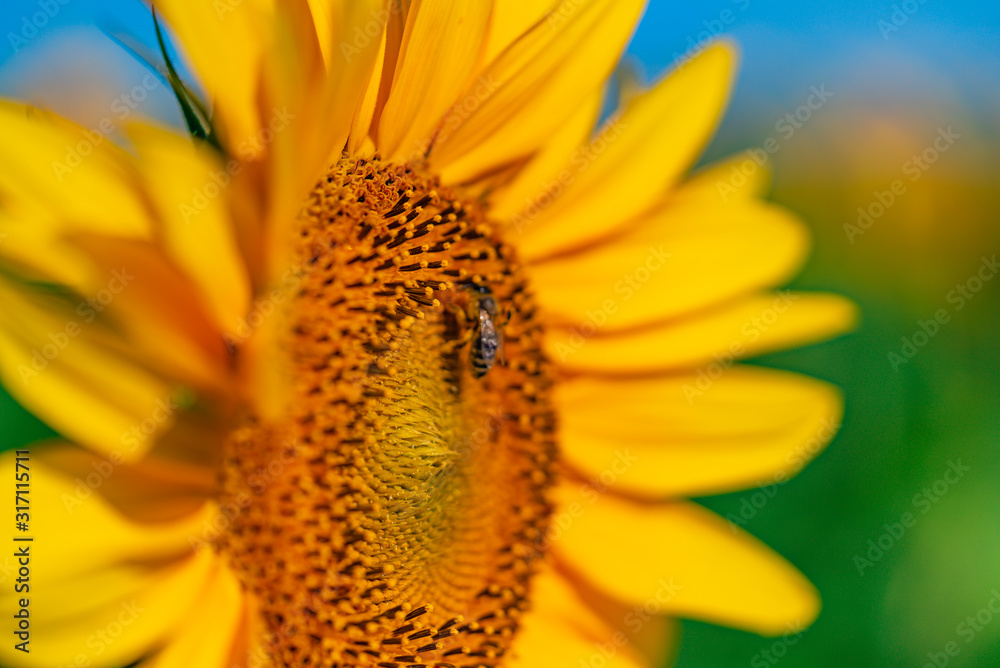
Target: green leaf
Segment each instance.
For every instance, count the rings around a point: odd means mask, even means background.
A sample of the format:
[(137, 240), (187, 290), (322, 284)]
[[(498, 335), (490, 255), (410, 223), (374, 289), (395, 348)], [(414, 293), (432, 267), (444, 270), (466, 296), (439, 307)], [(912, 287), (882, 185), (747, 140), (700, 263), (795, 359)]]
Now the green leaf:
[(211, 120), (208, 110), (198, 97), (190, 91), (180, 78), (174, 66), (167, 50), (161, 27), (154, 6), (152, 13), (157, 40), (167, 69), (167, 76), (168, 80), (181, 108), (188, 130), (192, 136), (208, 143), (221, 153), (224, 152)]

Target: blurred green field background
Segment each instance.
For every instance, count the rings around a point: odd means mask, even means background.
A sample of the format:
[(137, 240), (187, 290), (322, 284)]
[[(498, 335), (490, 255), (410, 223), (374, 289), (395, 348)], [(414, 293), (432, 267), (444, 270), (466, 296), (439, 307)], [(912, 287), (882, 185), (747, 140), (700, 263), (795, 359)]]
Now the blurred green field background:
[[(775, 175), (771, 199), (800, 213), (815, 234), (815, 252), (793, 287), (841, 292), (859, 302), (863, 315), (857, 332), (829, 343), (760, 358), (756, 363), (802, 371), (839, 385), (847, 396), (843, 429), (827, 451), (790, 483), (779, 488), (744, 526), (804, 570), (823, 594), (824, 608), (818, 622), (793, 643), (687, 622), (679, 666), (907, 666), (1000, 666), (1000, 499), (1000, 355), (1000, 278), (979, 282), (979, 268), (1000, 255), (1000, 115), (990, 92), (959, 80), (986, 77), (984, 61), (954, 71), (914, 55), (913, 45), (886, 47), (877, 30), (867, 36), (883, 58), (846, 56), (765, 95), (743, 88), (710, 154), (718, 157), (756, 146), (773, 133), (775, 122), (800, 104), (808, 81), (826, 82), (837, 94), (773, 154), (769, 165)], [(738, 514), (754, 491), (701, 500), (721, 514)], [(895, 526), (907, 511), (913, 515), (912, 527)], [(960, 476), (948, 472), (952, 464), (969, 469)], [(949, 129), (960, 137), (933, 142)], [(905, 189), (895, 196), (890, 188), (897, 179)], [(859, 206), (872, 216), (859, 222)], [(935, 313), (948, 321), (935, 327)]]
[[(697, 623), (687, 623), (679, 666), (851, 666), (1000, 665), (1000, 623), (961, 627), (962, 621), (980, 614), (1000, 588), (1000, 425), (997, 335), (1000, 330), (1000, 280), (989, 281), (957, 311), (964, 298), (955, 288), (975, 277), (984, 260), (1000, 252), (996, 186), (998, 182), (996, 130), (968, 119), (962, 140), (852, 244), (844, 228), (900, 175), (900, 169), (936, 131), (938, 116), (914, 117), (910, 141), (879, 145), (880, 137), (858, 133), (859, 125), (842, 127), (836, 118), (804, 129), (799, 144), (774, 157), (775, 183), (772, 199), (800, 212), (814, 231), (817, 249), (794, 287), (837, 291), (858, 301), (863, 313), (860, 327), (854, 334), (819, 346), (767, 356), (756, 363), (805, 372), (841, 386), (847, 398), (843, 428), (830, 447), (792, 482), (780, 487), (744, 526), (804, 570), (822, 593), (825, 607), (817, 623), (792, 646)], [(942, 308), (950, 319), (909, 359), (905, 339), (924, 341), (920, 333)], [(720, 513), (738, 515), (750, 491), (701, 501)], [(883, 538), (907, 511), (916, 521), (899, 537)], [(942, 484), (951, 462), (970, 469), (960, 477), (951, 472)], [(941, 655), (948, 642), (957, 642), (958, 656)], [(890, 548), (873, 550), (868, 542), (882, 540)], [(733, 132), (732, 143), (748, 136)]]

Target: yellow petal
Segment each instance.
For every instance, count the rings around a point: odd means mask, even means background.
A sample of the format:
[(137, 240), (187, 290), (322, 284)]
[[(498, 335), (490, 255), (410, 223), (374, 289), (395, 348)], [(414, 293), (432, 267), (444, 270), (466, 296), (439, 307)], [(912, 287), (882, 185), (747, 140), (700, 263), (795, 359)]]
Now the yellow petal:
[[(278, 280), (291, 264), (288, 247), (297, 213), (308, 193), (342, 153), (371, 79), (374, 66), (379, 57), (386, 11), (381, 0), (330, 0), (323, 11), (329, 11), (329, 19), (320, 18), (317, 26), (324, 53), (332, 55), (329, 69), (325, 68), (315, 50), (301, 46), (303, 32), (308, 33), (311, 23), (295, 3), (280, 3), (275, 13), (276, 47), (263, 68), (271, 90), (269, 114), (261, 131), (260, 151), (268, 160), (266, 178), (268, 194), (264, 245), (267, 287)], [(317, 16), (317, 3), (313, 3), (313, 17)], [(307, 36), (314, 43), (315, 34)]]
[(386, 66), (385, 61), (388, 35), (388, 31), (383, 31), (378, 49), (378, 55), (373, 68), (373, 73), (366, 88), (362, 101), (355, 114), (346, 150), (349, 155), (357, 155), (362, 154), (364, 145), (371, 142), (371, 128), (376, 109), (382, 81), (382, 74)]
[(129, 132), (139, 154), (137, 165), (149, 181), (149, 194), (156, 204), (166, 254), (191, 278), (198, 288), (199, 298), (203, 296), (220, 331), (234, 332), (246, 314), (250, 298), (250, 287), (246, 267), (238, 249), (226, 204), (227, 189), (233, 177), (215, 156), (205, 150), (196, 151), (189, 138), (148, 126), (133, 126)]
[[(197, 302), (205, 292), (209, 302), (223, 312), (215, 329), (220, 331), (223, 320), (233, 321), (237, 312), (244, 311), (248, 296), (247, 280), (225, 217), (220, 214), (224, 203), (217, 188), (215, 198), (202, 196), (216, 186), (206, 162), (199, 167), (188, 139), (174, 138), (168, 143), (168, 133), (149, 129), (137, 131), (147, 152), (140, 161), (103, 140), (96, 144), (84, 131), (54, 117), (29, 118), (12, 105), (5, 105), (0, 114), (12, 136), (33, 142), (4, 164), (12, 167), (8, 175), (0, 175), (0, 193), (8, 187), (18, 194), (10, 199), (4, 195), (3, 230), (10, 242), (1, 249), (16, 272), (32, 279), (61, 284), (81, 296), (78, 309), (68, 312), (56, 329), (81, 318), (89, 322), (105, 304), (94, 308), (82, 302), (103, 293), (115, 277), (114, 272), (136, 270), (137, 257), (117, 257), (110, 266), (101, 266), (78, 238), (111, 239), (120, 244), (151, 239), (154, 228), (175, 256), (176, 264), (186, 268), (201, 284), (199, 289), (186, 293)], [(159, 357), (174, 357), (181, 369), (190, 358), (182, 347), (176, 348), (161, 333), (172, 330), (177, 321), (158, 331)], [(184, 205), (190, 210), (201, 206), (206, 214), (202, 225), (194, 226), (184, 219)], [(63, 156), (84, 153), (79, 163)], [(65, 171), (55, 163), (75, 166)]]
[[(92, 665), (117, 668), (142, 657), (170, 637), (179, 621), (186, 615), (219, 564), (218, 557), (210, 549), (191, 554), (190, 537), (203, 535), (207, 521), (215, 515), (211, 507), (177, 521), (149, 524), (128, 521), (100, 496), (103, 483), (127, 472), (110, 465), (81, 478), (61, 469), (50, 456), (35, 456), (33, 449), (29, 461), (31, 507), (28, 531), (19, 535), (35, 539), (23, 545), (29, 549), (31, 574), (29, 605), (32, 628), (31, 653), (24, 655), (7, 642), (0, 649), (0, 661), (9, 666), (51, 666), (72, 664), (80, 653), (88, 657)], [(15, 611), (20, 594), (11, 587), (0, 590), (0, 603), (6, 611)], [(15, 475), (15, 452), (7, 451), (0, 460), (0, 472), (13, 479)]]
[[(501, 221), (520, 211), (533, 212), (542, 210), (559, 190), (559, 172), (574, 153), (588, 138), (597, 121), (603, 96), (602, 90), (583, 103), (574, 115), (565, 121), (546, 143), (518, 174), (512, 183), (490, 195), (491, 214)], [(516, 237), (522, 230), (517, 225), (511, 227), (511, 233)], [(531, 223), (527, 220), (523, 220), (522, 225)]]
[(431, 163), (440, 173), (445, 182), (460, 182), (535, 152), (554, 132), (601, 88), (612, 71), (645, 5), (644, 0), (588, 0), (569, 7), (561, 6), (503, 53), (465, 90), (445, 119), (431, 154)]
[(657, 668), (674, 664), (671, 658), (676, 656), (679, 646), (681, 625), (679, 619), (662, 614), (656, 602), (648, 602), (642, 606), (630, 606), (596, 589), (589, 583), (564, 570), (563, 576), (570, 579), (575, 590), (586, 602), (590, 609), (611, 627), (624, 633), (628, 640), (629, 646), (640, 659), (641, 664)]
[(521, 0), (517, 2), (501, 2), (495, 4), (488, 37), (484, 61), (491, 64), (499, 54), (530, 29), (538, 21), (545, 20), (547, 15), (555, 3), (551, 0)]
[(565, 168), (571, 173), (563, 193), (526, 227), (520, 244), (524, 255), (535, 258), (566, 248), (581, 245), (605, 235), (648, 210), (661, 200), (702, 150), (721, 117), (730, 87), (735, 56), (731, 47), (723, 43), (708, 48), (646, 94), (636, 98), (621, 115), (610, 120), (586, 153)]
[(717, 623), (767, 635), (775, 635), (798, 630), (811, 623), (820, 609), (817, 593), (810, 583), (792, 566), (755, 539), (693, 503), (641, 505), (610, 496), (566, 488), (561, 499), (561, 508), (576, 515), (553, 541), (557, 557), (602, 590), (630, 605), (642, 605), (654, 601), (663, 613)]
[[(306, 81), (286, 93), (297, 113), (292, 122), (289, 159), (293, 168), (300, 169), (307, 165), (305, 187), (311, 188), (330, 163), (339, 159), (368, 90), (382, 76), (374, 69), (384, 56), (385, 29), (394, 12), (381, 0), (325, 0), (321, 2), (311, 0), (315, 14), (318, 6), (323, 6), (322, 13), (329, 16), (317, 22), (324, 54), (328, 54), (328, 65), (321, 81), (314, 83)], [(277, 73), (286, 79), (295, 76), (296, 63), (289, 62), (290, 71)]]
[(140, 197), (133, 187), (130, 178), (130, 157), (99, 133), (87, 131), (62, 119), (14, 102), (0, 101), (0, 128), (5, 139), (0, 145), (0, 188), (2, 207), (14, 217), (31, 217), (62, 229), (81, 229), (93, 232), (145, 237), (149, 231), (149, 222)]
[(745, 298), (705, 312), (699, 312), (632, 331), (604, 334), (601, 328), (614, 314), (599, 314), (582, 328), (551, 328), (546, 333), (545, 347), (551, 358), (567, 368), (584, 371), (615, 373), (646, 373), (671, 369), (703, 367), (714, 363), (729, 365), (734, 360), (819, 341), (850, 329), (857, 320), (857, 309), (853, 303), (836, 295), (798, 293), (781, 290), (777, 293)]
[(771, 184), (771, 172), (767, 165), (760, 166), (744, 152), (709, 165), (694, 172), (677, 194), (678, 199), (690, 197), (706, 200), (718, 204), (733, 203), (762, 197), (769, 191)]
[[(131, 520), (115, 508), (100, 492), (104, 482), (117, 475), (128, 475), (128, 468), (120, 469), (114, 458), (81, 477), (73, 474), (73, 469), (63, 470), (57, 455), (33, 457), (31, 468), (32, 493), (30, 532), (38, 540), (61, 546), (60, 550), (39, 551), (34, 563), (40, 576), (51, 582), (75, 579), (91, 572), (115, 568), (123, 564), (153, 564), (184, 557), (192, 551), (192, 538), (200, 538), (204, 542), (209, 520), (218, 512), (212, 503), (202, 503), (196, 512), (175, 520), (152, 523)], [(4, 452), (0, 465), (13, 476), (15, 466), (13, 452)]]
[(179, 271), (174, 262), (165, 257), (161, 249), (149, 243), (80, 234), (73, 239), (74, 243), (88, 253), (105, 278), (107, 290), (95, 293), (100, 300), (94, 308), (100, 320), (81, 308), (74, 315), (85, 316), (84, 321), (104, 324), (120, 336), (119, 341), (127, 354), (142, 358), (166, 377), (176, 379), (197, 389), (223, 391), (230, 367), (230, 359), (223, 331), (215, 324), (196, 287), (190, 278)]
[(842, 401), (836, 388), (806, 376), (746, 366), (736, 366), (729, 369), (632, 380), (594, 379), (582, 376), (559, 384), (556, 399), (561, 421), (562, 441), (566, 460), (586, 476), (613, 479), (603, 482), (616, 491), (657, 496), (711, 494), (787, 480), (823, 449), (839, 428), (842, 412)]
[(75, 230), (145, 239), (150, 234), (151, 220), (132, 178), (131, 157), (98, 133), (86, 131), (58, 117), (12, 102), (0, 101), (0, 127), (4, 140), (0, 145), (0, 230), (5, 236), (0, 248), (0, 262), (16, 266), (36, 279), (64, 283), (85, 291), (94, 277), (85, 257), (65, 243), (64, 235)]
[(235, 665), (245, 665), (236, 657), (246, 660), (245, 640), (240, 635), (245, 614), (245, 595), (240, 584), (230, 569), (221, 564), (197, 602), (187, 614), (164, 648), (152, 658), (139, 664), (138, 668), (169, 668), (202, 667), (211, 668)]
[(479, 65), (493, 4), (492, 0), (457, 0), (443, 3), (432, 0), (414, 0), (410, 8), (392, 84), (392, 90), (381, 116), (378, 137), (379, 148), (388, 160), (416, 161), (424, 155), (432, 134), (444, 114), (456, 100)]
[[(144, 262), (131, 253), (112, 258), (94, 253), (82, 239), (99, 240), (96, 246), (138, 244), (149, 250), (156, 217), (134, 158), (103, 139), (54, 116), (35, 113), (6, 102), (0, 106), (0, 120), (11, 139), (1, 150), (18, 149), (4, 159), (5, 172), (0, 174), (3, 231), (8, 237), (1, 250), (11, 273), (36, 281), (59, 284), (71, 298), (61, 301), (45, 298), (21, 280), (11, 280), (0, 292), (11, 320), (3, 337), (2, 373), (18, 396), (40, 414), (62, 413), (49, 418), (66, 434), (98, 448), (116, 442), (121, 430), (147, 418), (157, 403), (170, 396), (169, 382), (149, 374), (149, 367), (158, 368), (166, 377), (207, 384), (217, 383), (218, 367), (205, 368), (205, 351), (214, 348), (215, 362), (222, 362), (224, 350), (216, 326), (176, 334), (202, 306), (185, 303), (164, 318), (159, 312), (164, 294), (172, 305), (181, 299), (180, 291), (170, 291), (166, 282), (137, 300), (141, 283), (148, 285), (156, 267), (145, 265), (137, 283), (129, 284), (122, 278)], [(107, 327), (112, 312), (125, 306), (131, 298), (154, 316), (116, 322), (120, 329)], [(153, 332), (141, 342), (123, 342), (121, 329), (133, 326)], [(229, 284), (225, 276), (204, 276), (209, 293)], [(54, 408), (49, 392), (64, 398), (73, 409)], [(164, 215), (177, 216), (177, 201), (163, 203)], [(183, 292), (197, 303), (199, 291), (188, 287)], [(215, 341), (197, 338), (207, 330), (215, 330)], [(87, 385), (98, 378), (106, 381), (101, 389)], [(155, 181), (170, 177), (169, 172), (150, 175)], [(233, 292), (227, 291), (217, 302), (230, 300)], [(152, 359), (142, 359), (142, 350), (152, 352)], [(33, 382), (44, 369), (46, 377)], [(212, 260), (227, 264), (225, 257)]]
[(552, 316), (569, 326), (606, 319), (600, 330), (607, 333), (655, 323), (783, 283), (799, 269), (808, 247), (808, 233), (798, 220), (780, 207), (750, 202), (734, 206), (722, 205), (713, 207), (691, 198), (666, 205), (663, 209), (630, 232), (583, 252), (528, 266), (540, 303)]
[(204, 83), (208, 98), (212, 101), (214, 119), (220, 120), (227, 142), (233, 152), (251, 138), (257, 136), (261, 121), (258, 111), (258, 99), (261, 63), (271, 43), (270, 24), (273, 13), (265, 8), (267, 3), (255, 0), (233, 4), (225, 2), (190, 2), (186, 0), (157, 0), (155, 6), (176, 34), (179, 50), (189, 55), (196, 71)]
[(338, 7), (341, 3), (330, 0), (308, 0), (318, 45), (321, 50), (325, 64), (328, 68), (335, 64), (336, 50), (336, 42), (334, 37), (337, 29), (336, 23), (337, 17), (333, 17), (336, 10), (335, 3)]
[(611, 668), (639, 668), (643, 665), (629, 645), (625, 633), (614, 629), (603, 622), (587, 605), (562, 576), (548, 568), (539, 573), (532, 582), (532, 597), (533, 607), (523, 618), (521, 628), (510, 651), (509, 665), (513, 668), (552, 668), (558, 666), (582, 666), (599, 665)]
[[(169, 401), (173, 389), (169, 383), (126, 356), (113, 352), (93, 338), (85, 320), (75, 314), (59, 319), (57, 311), (42, 304), (29, 302), (0, 283), (0, 304), (9, 318), (0, 327), (0, 375), (6, 388), (20, 402), (59, 432), (99, 452), (106, 453), (120, 447), (120, 439), (134, 427), (158, 412), (161, 403)], [(168, 428), (173, 418), (169, 416), (156, 424), (158, 430)], [(139, 449), (133, 455), (138, 456), (145, 449)]]
[[(31, 631), (30, 655), (14, 650), (12, 641), (0, 648), (0, 661), (11, 668), (86, 665), (96, 668), (119, 668), (145, 656), (171, 639), (182, 621), (190, 612), (219, 563), (218, 556), (206, 550), (176, 563), (154, 569), (125, 566), (113, 574), (88, 574), (79, 581), (53, 582), (47, 579), (39, 566), (32, 569), (33, 587), (30, 599)], [(5, 597), (2, 601), (6, 610), (17, 610), (17, 601)], [(41, 554), (41, 542), (32, 549), (33, 554)], [(81, 656), (89, 660), (88, 664), (75, 664)], [(54, 546), (60, 544), (48, 539), (48, 544)], [(95, 534), (90, 534), (89, 539), (96, 542)]]
[[(44, 447), (32, 447), (31, 458), (59, 471), (65, 477), (91, 483), (79, 488), (81, 495), (86, 495), (86, 487), (97, 488), (102, 498), (128, 519), (146, 523), (174, 521), (196, 514), (213, 495), (216, 489), (216, 473), (212, 467), (168, 459), (152, 454), (134, 462), (129, 460), (129, 446), (123, 445), (111, 451), (108, 457), (97, 456), (77, 446), (45, 443)], [(139, 443), (137, 436), (130, 442)]]
[[(16, 217), (0, 207), (0, 237), (5, 243), (0, 243), (0, 271), (13, 274), (23, 278), (67, 286), (93, 286), (97, 283), (91, 261), (79, 250), (65, 243), (62, 229), (30, 217)], [(77, 289), (83, 293), (87, 289)]]
[[(389, 14), (384, 33), (384, 46), (381, 58), (381, 62), (373, 72), (372, 77), (368, 84), (362, 108), (368, 103), (369, 93), (374, 92), (375, 102), (371, 121), (366, 129), (372, 146), (377, 143), (381, 116), (392, 90), (394, 75), (401, 58), (404, 32), (410, 17), (410, 0), (391, 0), (387, 4)], [(369, 152), (365, 155), (374, 155), (377, 151), (368, 146)], [(361, 145), (366, 144), (362, 140)], [(351, 143), (356, 146), (356, 142)]]

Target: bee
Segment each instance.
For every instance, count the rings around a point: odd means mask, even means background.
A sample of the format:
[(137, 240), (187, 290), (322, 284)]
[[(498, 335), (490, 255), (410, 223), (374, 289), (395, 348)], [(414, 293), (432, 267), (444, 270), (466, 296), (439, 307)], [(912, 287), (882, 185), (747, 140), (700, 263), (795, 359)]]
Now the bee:
[(502, 347), (502, 333), (497, 324), (498, 320), (498, 309), (496, 301), (490, 289), (485, 286), (469, 286), (474, 294), (474, 298), (470, 304), (470, 309), (473, 322), (473, 327), (471, 336), (470, 357), (473, 374), (477, 379), (483, 377), (493, 366)]

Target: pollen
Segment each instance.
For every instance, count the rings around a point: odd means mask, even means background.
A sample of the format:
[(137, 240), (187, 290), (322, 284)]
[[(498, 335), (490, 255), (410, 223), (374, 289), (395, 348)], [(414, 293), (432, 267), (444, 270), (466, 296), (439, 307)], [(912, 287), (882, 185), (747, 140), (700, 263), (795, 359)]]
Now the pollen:
[[(226, 440), (220, 502), (236, 509), (216, 547), (226, 556), (257, 603), (265, 631), (260, 643), (272, 666), (456, 667), (501, 665), (529, 602), (531, 579), (541, 563), (555, 455), (550, 365), (541, 351), (542, 330), (529, 287), (514, 252), (483, 207), (409, 167), (373, 160), (341, 161), (312, 191), (296, 224), (293, 266), (300, 267), (295, 295), (286, 301), (278, 345), (288, 368), (288, 407), (279, 418), (247, 414)], [(483, 349), (499, 353), (484, 363)]]

